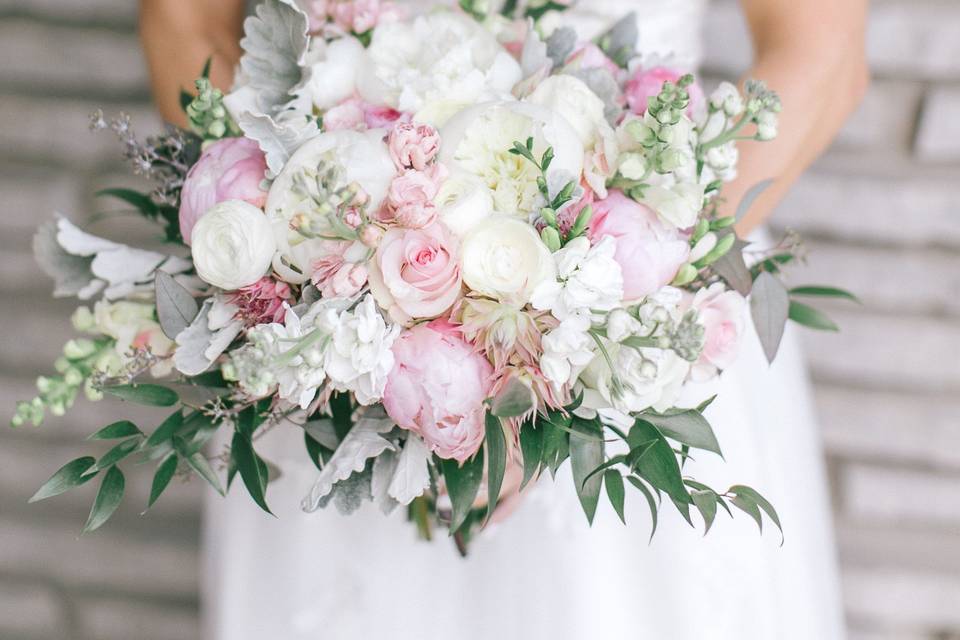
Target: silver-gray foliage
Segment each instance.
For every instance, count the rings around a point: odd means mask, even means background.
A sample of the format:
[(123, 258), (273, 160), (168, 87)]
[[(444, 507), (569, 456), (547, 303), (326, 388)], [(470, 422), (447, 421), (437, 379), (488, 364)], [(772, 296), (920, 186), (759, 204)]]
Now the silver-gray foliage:
[(788, 317), (790, 304), (788, 291), (780, 280), (768, 272), (762, 272), (754, 282), (750, 302), (751, 313), (758, 336), (768, 361), (772, 362), (778, 350)]
[(258, 104), (263, 113), (274, 115), (284, 108), (292, 98), (291, 93), (303, 80), (303, 68), (309, 40), (307, 16), (290, 0), (267, 0), (257, 7), (256, 15), (247, 18), (244, 24), (245, 35), (241, 42), (244, 52), (240, 65), (248, 85), (255, 93)]

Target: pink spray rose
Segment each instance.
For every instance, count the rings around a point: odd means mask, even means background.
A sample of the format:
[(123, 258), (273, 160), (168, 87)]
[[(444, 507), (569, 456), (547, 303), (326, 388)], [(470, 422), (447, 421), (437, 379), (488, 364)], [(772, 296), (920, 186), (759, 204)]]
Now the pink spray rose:
[(389, 416), (401, 427), (415, 432), (422, 436), (429, 449), (442, 458), (463, 462), (476, 453), (484, 439), (484, 401), (489, 395), (493, 370), (489, 362), (461, 337), (457, 329), (445, 320), (437, 320), (403, 331), (393, 345), (395, 363), (385, 385), (383, 404)]
[(390, 153), (398, 169), (415, 169), (422, 172), (427, 166), (438, 154), (440, 147), (440, 136), (434, 127), (424, 124), (416, 124), (407, 122), (398, 124), (391, 130), (388, 139), (388, 145)]
[[(643, 70), (638, 70), (628, 81), (625, 87), (626, 99), (631, 111), (640, 116), (646, 112), (649, 99), (658, 95), (665, 81), (676, 83), (685, 73), (665, 67), (659, 66)], [(695, 82), (687, 88), (690, 96), (690, 101), (687, 111), (688, 116), (692, 117), (696, 113), (700, 112), (705, 104), (705, 100), (702, 88)]]
[(434, 202), (446, 173), (442, 165), (436, 164), (424, 171), (408, 170), (393, 179), (388, 191), (386, 203), (387, 210), (381, 213), (382, 220), (410, 228), (420, 228), (431, 225), (436, 219), (438, 212)]
[(413, 319), (434, 318), (449, 310), (461, 295), (462, 281), (458, 240), (440, 223), (420, 229), (391, 228), (386, 232), (370, 265), (369, 279), (372, 292), (380, 306), (388, 311), (393, 320), (400, 324), (409, 324)]
[(698, 312), (698, 316), (705, 329), (705, 344), (699, 360), (694, 367), (694, 376), (700, 378), (709, 377), (718, 369), (722, 370), (732, 365), (737, 357), (745, 323), (746, 301), (738, 292), (726, 289), (722, 283), (716, 283), (705, 289), (702, 289), (695, 294), (690, 304)]
[(328, 252), (313, 262), (313, 272), (311, 278), (312, 283), (318, 288), (322, 297), (327, 298), (346, 298), (354, 296), (366, 285), (368, 278), (368, 270), (365, 264), (348, 260), (346, 255), (352, 247), (351, 242), (323, 241)]
[(259, 208), (264, 206), (268, 194), (260, 188), (266, 169), (265, 156), (255, 141), (245, 138), (226, 138), (213, 143), (204, 149), (197, 163), (190, 169), (183, 184), (179, 214), (180, 231), (184, 240), (189, 245), (194, 225), (212, 206), (227, 200), (242, 200)]
[(330, 15), (336, 25), (346, 32), (365, 33), (376, 26), (382, 11), (387, 8), (380, 0), (334, 0), (328, 3)]
[(589, 228), (589, 237), (594, 244), (607, 234), (616, 240), (616, 252), (614, 258), (620, 265), (623, 273), (625, 300), (636, 300), (652, 293), (671, 282), (687, 259), (690, 251), (688, 239), (678, 230), (664, 224), (653, 210), (625, 196), (621, 191), (611, 190), (606, 198), (593, 203), (593, 215)]

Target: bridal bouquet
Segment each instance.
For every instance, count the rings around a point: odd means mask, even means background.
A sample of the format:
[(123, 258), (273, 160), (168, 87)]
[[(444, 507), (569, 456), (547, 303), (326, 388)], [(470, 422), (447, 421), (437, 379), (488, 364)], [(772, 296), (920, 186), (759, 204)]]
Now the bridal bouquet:
[[(732, 230), (743, 210), (722, 214), (721, 184), (735, 176), (738, 140), (774, 138), (780, 101), (759, 82), (748, 82), (744, 94), (727, 82), (706, 97), (692, 77), (636, 55), (634, 15), (593, 41), (583, 40), (559, 18), (566, 2), (510, 3), (494, 12), (477, 0), (412, 18), (381, 2), (266, 0), (246, 22), (237, 85), (225, 96), (203, 75), (182, 101), (191, 126), (138, 142), (125, 118), (93, 117), (93, 129), (113, 128), (137, 172), (157, 181), (154, 193), (106, 190), (164, 227), (168, 253), (134, 248), (88, 234), (62, 216), (40, 228), (35, 240), (36, 258), (56, 281), (56, 293), (95, 302), (72, 316), (79, 337), (66, 343), (54, 376), (38, 378), (38, 397), (17, 407), (15, 426), (66, 412), (81, 391), (92, 401), (107, 395), (173, 410), (152, 430), (121, 419), (90, 436), (116, 444), (98, 457), (84, 456), (65, 464), (33, 498), (39, 500), (102, 477), (85, 531), (100, 527), (118, 506), (124, 490), (123, 463), (138, 460), (156, 464), (150, 506), (177, 475), (197, 474), (223, 494), (237, 478), (264, 511), (272, 466), (257, 453), (257, 439), (272, 428), (299, 429), (318, 478), (301, 505), (309, 512), (332, 503), (347, 513), (370, 499), (386, 513), (402, 505), (425, 537), (437, 523), (447, 526), (462, 547), (503, 503), (570, 459), (574, 490), (591, 521), (603, 492), (622, 520), (627, 484), (648, 503), (655, 528), (660, 502), (667, 498), (687, 521), (698, 511), (708, 530), (719, 508), (779, 523), (773, 506), (749, 486), (715, 490), (682, 472), (692, 450), (722, 451), (703, 413), (710, 400), (688, 401), (688, 392), (733, 363), (750, 315), (771, 360), (788, 318), (819, 328), (835, 328), (821, 313), (794, 298), (850, 295), (828, 287), (785, 288), (780, 270), (799, 255), (792, 235), (771, 250), (751, 252)], [(211, 452), (210, 439), (226, 429), (230, 446)]]

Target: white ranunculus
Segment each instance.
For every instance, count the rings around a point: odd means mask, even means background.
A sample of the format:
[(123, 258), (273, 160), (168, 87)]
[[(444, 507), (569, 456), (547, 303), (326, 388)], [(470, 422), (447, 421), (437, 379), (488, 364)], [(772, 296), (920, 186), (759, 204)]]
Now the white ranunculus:
[(359, 73), (364, 60), (365, 50), (361, 43), (355, 38), (347, 36), (327, 43), (321, 38), (313, 38), (307, 57), (307, 62), (311, 75), (306, 87), (306, 91), (315, 107), (321, 110), (326, 110), (352, 96), (355, 92)]
[(612, 236), (606, 236), (595, 246), (591, 247), (590, 242), (586, 237), (582, 236), (573, 240), (553, 255), (557, 266), (557, 279), (540, 284), (533, 292), (531, 303), (536, 309), (545, 310), (549, 309), (554, 316), (562, 320), (572, 315), (590, 316), (593, 311), (609, 311), (621, 305), (623, 294), (623, 280), (621, 267), (614, 258), (616, 243)]
[(493, 193), (494, 207), (498, 212), (525, 217), (544, 203), (536, 182), (540, 172), (533, 163), (521, 156), (509, 153), (515, 142), (525, 143), (530, 138), (534, 139), (533, 154), (539, 159), (548, 147), (553, 147), (554, 157), (547, 175), (561, 175), (578, 181), (583, 169), (584, 149), (576, 130), (559, 114), (539, 105), (520, 102), (493, 102), (474, 106), (458, 113), (441, 130), (442, 145), (440, 157), (445, 166), (477, 176)]
[(464, 239), (462, 247), (462, 275), (467, 286), (474, 291), (497, 299), (523, 304), (528, 301), (534, 289), (542, 282), (555, 279), (555, 265), (549, 249), (545, 246), (532, 226), (516, 219), (496, 214), (477, 225)]
[(396, 171), (383, 137), (383, 129), (360, 132), (343, 130), (323, 133), (310, 140), (294, 153), (271, 186), (265, 209), (276, 240), (277, 254), (274, 260), (274, 268), (285, 281), (298, 284), (309, 280), (313, 262), (327, 253), (322, 239), (306, 239), (289, 226), (294, 215), (313, 205), (293, 189), (295, 177), (304, 170), (316, 170), (321, 160), (334, 161), (343, 169), (345, 183), (355, 182), (368, 194), (370, 210), (375, 211), (380, 207)]
[(200, 218), (193, 230), (191, 251), (198, 276), (206, 282), (225, 290), (234, 290), (254, 283), (265, 274), (273, 258), (276, 247), (270, 223), (262, 211), (249, 203), (239, 200), (227, 200), (216, 205)]
[[(602, 409), (610, 407), (626, 413), (637, 412), (650, 408), (663, 412), (673, 407), (678, 400), (691, 365), (670, 350), (652, 349), (637, 349), (607, 342), (606, 348), (613, 362), (613, 372), (603, 356), (596, 356), (581, 376), (588, 388), (599, 392), (585, 395), (585, 405), (592, 409)], [(619, 383), (618, 388), (612, 379), (615, 374)]]
[(703, 206), (704, 186), (700, 184), (681, 182), (670, 186), (663, 186), (653, 185), (644, 189), (641, 202), (654, 210), (662, 220), (680, 229), (687, 229), (694, 225)]
[(475, 175), (459, 172), (451, 175), (444, 181), (434, 202), (439, 209), (439, 220), (456, 235), (462, 237), (477, 225), (493, 213), (493, 198), (489, 189)]
[(358, 84), (359, 92), (368, 102), (387, 105), (405, 112), (417, 113), (434, 102), (470, 104), (507, 95), (521, 76), (519, 65), (488, 31), (467, 16), (444, 11), (418, 17), (413, 20), (382, 24), (375, 30), (371, 43), (367, 50)]

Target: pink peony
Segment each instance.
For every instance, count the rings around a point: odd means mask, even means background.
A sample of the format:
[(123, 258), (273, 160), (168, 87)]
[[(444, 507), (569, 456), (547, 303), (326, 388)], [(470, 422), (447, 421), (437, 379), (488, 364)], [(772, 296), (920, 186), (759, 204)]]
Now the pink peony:
[(434, 202), (446, 173), (442, 165), (432, 165), (427, 171), (408, 170), (393, 179), (388, 191), (386, 203), (387, 211), (380, 214), (384, 222), (392, 222), (408, 228), (421, 228), (431, 225), (436, 219), (438, 212)]
[(360, 97), (353, 96), (326, 111), (323, 116), (323, 127), (325, 131), (350, 130), (361, 130), (392, 127), (395, 123), (404, 121), (410, 117), (389, 107), (373, 105), (364, 101)]
[(285, 304), (293, 297), (290, 288), (286, 283), (278, 281), (266, 275), (254, 284), (242, 288), (230, 294), (228, 301), (238, 307), (237, 317), (243, 320), (247, 326), (273, 322), (282, 323), (285, 313)]
[[(659, 66), (643, 70), (638, 70), (628, 81), (625, 87), (626, 99), (631, 111), (639, 116), (646, 112), (649, 99), (659, 94), (665, 81), (676, 83), (684, 74), (679, 71), (665, 67)], [(695, 114), (700, 112), (705, 104), (705, 100), (702, 88), (695, 82), (687, 88), (691, 99), (686, 113), (692, 118)]]
[(443, 225), (435, 224), (421, 229), (392, 228), (386, 232), (371, 263), (369, 275), (371, 290), (380, 306), (387, 310), (395, 322), (408, 325), (412, 319), (435, 318), (449, 310), (461, 295), (462, 282), (458, 241)]
[(185, 243), (189, 246), (194, 224), (215, 205), (227, 200), (242, 200), (260, 208), (264, 206), (268, 194), (260, 188), (266, 169), (265, 156), (255, 141), (245, 138), (226, 138), (213, 143), (204, 149), (197, 163), (190, 169), (183, 184), (179, 214), (180, 230)]
[(745, 298), (735, 291), (725, 289), (723, 283), (716, 283), (705, 289), (702, 289), (695, 294), (691, 303), (692, 308), (697, 310), (699, 319), (705, 329), (705, 346), (695, 367), (695, 375), (699, 369), (701, 374), (709, 375), (717, 369), (724, 369), (732, 365), (737, 357), (745, 323), (746, 303)]
[(429, 125), (405, 122), (396, 125), (391, 131), (388, 138), (388, 145), (390, 153), (399, 170), (414, 169), (423, 171), (427, 166), (438, 154), (440, 147), (440, 137), (436, 129)]
[(428, 447), (441, 458), (454, 459), (462, 463), (476, 453), (484, 439), (484, 402), (491, 390), (493, 369), (489, 362), (461, 337), (457, 328), (443, 319), (404, 330), (393, 345), (395, 364), (386, 382), (383, 404), (389, 416), (401, 427), (415, 432), (422, 436)]
[(593, 203), (593, 215), (589, 228), (589, 237), (594, 244), (607, 234), (615, 238), (617, 246), (614, 258), (620, 265), (623, 273), (625, 300), (636, 300), (654, 292), (672, 281), (689, 256), (690, 249), (688, 238), (678, 230), (662, 223), (655, 212), (627, 197), (621, 191), (611, 190), (606, 198)]

